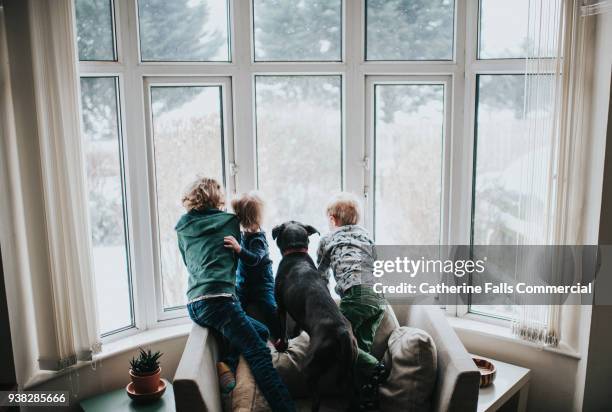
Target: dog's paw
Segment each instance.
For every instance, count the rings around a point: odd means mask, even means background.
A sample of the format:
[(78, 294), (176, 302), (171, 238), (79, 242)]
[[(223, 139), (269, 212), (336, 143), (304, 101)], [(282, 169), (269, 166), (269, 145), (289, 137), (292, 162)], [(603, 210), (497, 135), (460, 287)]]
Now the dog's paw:
[(273, 344), (277, 352), (286, 352), (288, 348), (288, 341), (280, 339), (277, 339)]

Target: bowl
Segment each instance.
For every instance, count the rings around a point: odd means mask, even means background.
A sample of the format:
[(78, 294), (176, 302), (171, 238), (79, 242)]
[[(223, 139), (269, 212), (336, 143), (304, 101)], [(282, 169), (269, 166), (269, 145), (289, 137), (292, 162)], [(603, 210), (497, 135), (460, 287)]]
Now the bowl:
[(483, 388), (488, 386), (492, 384), (495, 379), (496, 375), (496, 369), (494, 364), (488, 360), (483, 358), (477, 357), (472, 358), (478, 368), (481, 374), (480, 379), (480, 387)]

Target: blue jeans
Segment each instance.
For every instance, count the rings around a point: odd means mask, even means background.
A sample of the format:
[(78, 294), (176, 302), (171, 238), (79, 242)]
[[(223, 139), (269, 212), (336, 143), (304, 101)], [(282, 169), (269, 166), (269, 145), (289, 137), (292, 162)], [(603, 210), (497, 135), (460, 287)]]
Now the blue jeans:
[(266, 325), (270, 333), (274, 339), (281, 338), (280, 324), (274, 292), (274, 280), (263, 279), (259, 282), (252, 280), (247, 281), (243, 279), (238, 278), (236, 288), (237, 296), (244, 311), (249, 307), (255, 308), (261, 314), (263, 323)]
[(233, 350), (229, 358), (238, 354), (242, 354), (249, 366), (256, 382), (263, 395), (274, 412), (295, 411), (295, 406), (285, 385), (274, 368), (269, 348), (266, 345), (266, 341), (260, 334), (268, 335), (266, 328), (258, 322), (248, 317), (241, 307), (237, 300), (227, 297), (219, 297), (193, 302), (187, 306), (191, 319), (200, 326), (207, 327), (222, 335), (229, 343)]

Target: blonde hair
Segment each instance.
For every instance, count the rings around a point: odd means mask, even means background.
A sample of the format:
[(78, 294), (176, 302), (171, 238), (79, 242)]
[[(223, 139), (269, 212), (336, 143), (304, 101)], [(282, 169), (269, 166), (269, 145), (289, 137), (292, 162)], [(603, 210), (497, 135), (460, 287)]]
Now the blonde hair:
[(360, 204), (356, 196), (350, 193), (342, 192), (332, 198), (332, 199), (328, 204), (326, 211), (328, 215), (335, 218), (339, 226), (352, 225), (358, 224), (360, 219)]
[(196, 210), (202, 210), (210, 208), (221, 208), (225, 203), (225, 198), (224, 189), (218, 181), (212, 178), (202, 177), (193, 182), (182, 198), (182, 203), (187, 211)]
[(242, 194), (240, 197), (232, 200), (231, 205), (243, 228), (250, 229), (258, 228), (262, 223), (264, 202), (260, 195), (257, 192), (253, 191), (251, 192)]

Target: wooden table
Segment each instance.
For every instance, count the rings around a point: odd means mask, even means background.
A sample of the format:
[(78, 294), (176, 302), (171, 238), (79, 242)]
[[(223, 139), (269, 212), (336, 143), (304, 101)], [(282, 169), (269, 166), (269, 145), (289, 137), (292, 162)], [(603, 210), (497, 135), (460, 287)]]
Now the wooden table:
[(140, 404), (132, 401), (127, 394), (125, 388), (120, 389), (95, 396), (85, 400), (80, 403), (81, 408), (86, 412), (102, 412), (115, 411), (120, 412), (127, 411), (150, 412), (175, 412), (175, 404), (172, 384), (164, 379), (166, 386), (165, 394), (158, 400), (152, 403)]
[(483, 412), (496, 411), (503, 407), (503, 411), (511, 411), (524, 412), (526, 407), (531, 373), (529, 369), (503, 362), (493, 359), (475, 355), (491, 361), (496, 366), (496, 377), (494, 381), (490, 386), (480, 389), (478, 403), (477, 412)]

